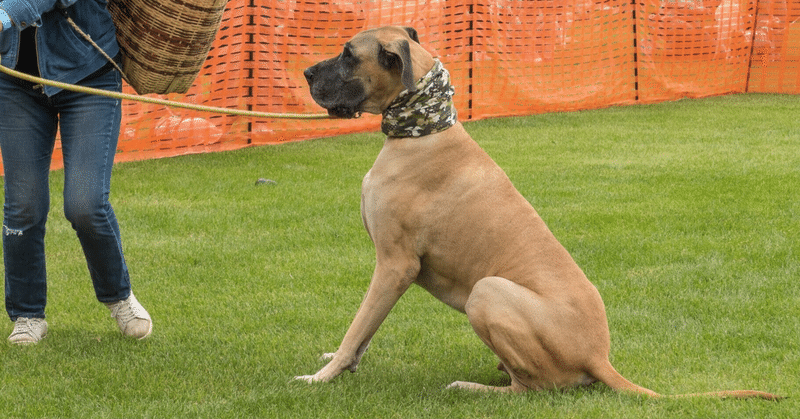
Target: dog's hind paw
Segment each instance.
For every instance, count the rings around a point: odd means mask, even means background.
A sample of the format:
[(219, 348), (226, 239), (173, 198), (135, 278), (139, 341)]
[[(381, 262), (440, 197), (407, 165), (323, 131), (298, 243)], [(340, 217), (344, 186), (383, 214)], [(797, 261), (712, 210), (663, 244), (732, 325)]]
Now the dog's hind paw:
[(461, 381), (456, 381), (446, 386), (445, 389), (468, 389), (470, 384), (474, 383), (470, 383)]
[(487, 392), (491, 391), (496, 392), (508, 393), (517, 391), (513, 386), (501, 387), (489, 386), (477, 383), (460, 381), (456, 381), (446, 386), (446, 389), (460, 389), (472, 391), (476, 391)]

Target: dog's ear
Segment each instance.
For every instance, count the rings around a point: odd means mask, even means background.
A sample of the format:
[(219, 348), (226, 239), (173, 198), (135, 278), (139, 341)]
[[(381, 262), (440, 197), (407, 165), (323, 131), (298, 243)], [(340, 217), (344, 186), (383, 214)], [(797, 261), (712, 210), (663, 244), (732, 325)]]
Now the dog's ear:
[(414, 28), (410, 27), (404, 27), (405, 30), (413, 41), (417, 43), (420, 43), (417, 32)]
[(413, 67), (411, 60), (409, 41), (402, 39), (385, 44), (380, 45), (380, 49), (378, 59), (379, 63), (385, 68), (398, 70), (401, 74), (401, 83), (410, 91), (416, 91), (416, 85), (413, 74)]

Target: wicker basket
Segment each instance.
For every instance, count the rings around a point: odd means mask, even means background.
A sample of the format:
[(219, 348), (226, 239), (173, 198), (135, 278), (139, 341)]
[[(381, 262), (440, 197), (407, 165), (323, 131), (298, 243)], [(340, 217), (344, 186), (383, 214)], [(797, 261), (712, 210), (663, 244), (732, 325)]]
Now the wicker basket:
[(109, 0), (108, 9), (117, 27), (117, 39), (122, 51), (122, 66), (129, 82), (138, 94), (155, 93), (161, 94), (172, 93), (185, 93), (189, 88), (200, 71), (218, 31), (227, 0)]

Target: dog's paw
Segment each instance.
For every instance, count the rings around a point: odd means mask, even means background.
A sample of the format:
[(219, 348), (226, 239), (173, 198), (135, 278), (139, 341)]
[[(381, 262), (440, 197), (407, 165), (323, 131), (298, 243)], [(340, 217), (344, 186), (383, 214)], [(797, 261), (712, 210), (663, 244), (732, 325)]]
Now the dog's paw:
[[(324, 353), (320, 358), (321, 361), (330, 361), (335, 357), (336, 353)], [(353, 363), (349, 365), (346, 369), (353, 373), (356, 372), (358, 365), (358, 361), (354, 361)]]

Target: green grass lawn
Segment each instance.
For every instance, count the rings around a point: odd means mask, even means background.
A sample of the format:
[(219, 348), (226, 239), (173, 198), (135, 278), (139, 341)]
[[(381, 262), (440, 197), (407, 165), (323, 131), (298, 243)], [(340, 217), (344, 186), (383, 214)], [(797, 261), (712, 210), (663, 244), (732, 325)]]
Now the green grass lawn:
[[(649, 399), (615, 393), (602, 384), (565, 391), (517, 395), (477, 394), (443, 388), (456, 379), (500, 385), (506, 382), (493, 354), (479, 340), (464, 317), (415, 286), (403, 297), (377, 333), (356, 374), (345, 373), (330, 383), (310, 385), (292, 380), (295, 375), (313, 373), (324, 364), (318, 357), (337, 348), (366, 290), (373, 267), (374, 252), (359, 215), (360, 182), (382, 145), (383, 136), (375, 133), (245, 149), (239, 151), (121, 164), (115, 168), (112, 201), (120, 221), (135, 293), (154, 318), (154, 334), (142, 343), (121, 338), (106, 308), (96, 302), (80, 247), (61, 210), (62, 171), (52, 174), (53, 202), (48, 226), (49, 336), (35, 347), (0, 346), (0, 417), (407, 418), (607, 417), (612, 418), (795, 418), (800, 407), (800, 96), (748, 94), (657, 104), (466, 123), (466, 128), (508, 174), (599, 289), (606, 303), (612, 339), (612, 363), (630, 380), (664, 394), (751, 388), (789, 396), (788, 400)], [(13, 326), (7, 321), (0, 331), (4, 340)], [(256, 185), (260, 177), (276, 182)]]

